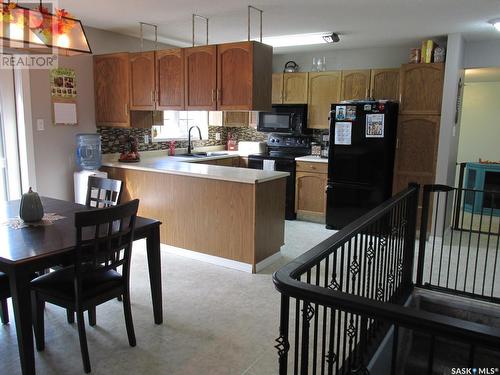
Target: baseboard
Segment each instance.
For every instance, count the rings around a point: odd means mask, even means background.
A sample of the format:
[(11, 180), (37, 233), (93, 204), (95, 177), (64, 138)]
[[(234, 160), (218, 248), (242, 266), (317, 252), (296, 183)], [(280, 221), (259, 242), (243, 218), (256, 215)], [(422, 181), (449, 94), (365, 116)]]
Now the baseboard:
[(278, 252), (266, 258), (260, 262), (256, 264), (255, 268), (255, 272), (257, 273), (279, 260), (282, 256), (280, 251), (278, 251)]
[[(162, 250), (168, 253), (212, 264), (249, 273), (252, 273), (253, 265), (224, 258), (201, 253), (193, 251), (171, 246), (163, 244), (161, 246)], [(263, 262), (268, 259), (270, 258), (266, 258)]]

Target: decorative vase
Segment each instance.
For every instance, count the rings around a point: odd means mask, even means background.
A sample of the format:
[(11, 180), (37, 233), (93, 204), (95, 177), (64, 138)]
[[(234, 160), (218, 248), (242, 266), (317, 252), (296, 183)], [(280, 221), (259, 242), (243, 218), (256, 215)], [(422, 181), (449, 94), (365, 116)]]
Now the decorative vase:
[(20, 218), (25, 222), (36, 222), (40, 221), (43, 217), (44, 213), (43, 206), (40, 199), (39, 195), (35, 192), (32, 191), (31, 186), (28, 192), (22, 195), (19, 214)]

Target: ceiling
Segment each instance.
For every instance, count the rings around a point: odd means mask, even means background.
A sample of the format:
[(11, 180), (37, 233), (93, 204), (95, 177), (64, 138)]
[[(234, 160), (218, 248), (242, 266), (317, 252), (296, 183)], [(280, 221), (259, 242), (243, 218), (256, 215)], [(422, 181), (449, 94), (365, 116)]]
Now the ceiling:
[(493, 67), (495, 68), (481, 68), (467, 69), (465, 72), (465, 83), (490, 82), (500, 82), (500, 68)]
[[(395, 45), (405, 45), (425, 38), (442, 36), (452, 33), (462, 32), (467, 41), (495, 39), (500, 39), (500, 34), (486, 21), (500, 16), (500, 0), (264, 0), (258, 0), (250, 4), (263, 10), (263, 36), (271, 36), (330, 31), (340, 33), (341, 42), (334, 45), (321, 45), (305, 47), (287, 47), (274, 51), (278, 53), (336, 48), (341, 49)], [(209, 43), (221, 43), (247, 39), (247, 1), (237, 0), (103, 0), (59, 0), (59, 6), (68, 10), (87, 25), (138, 37), (140, 21), (159, 25), (160, 42), (186, 47), (191, 44), (192, 33), (191, 18), (192, 12), (209, 17)], [(204, 42), (204, 25), (200, 19), (196, 25), (197, 45)], [(253, 12), (252, 37), (258, 37), (258, 14)], [(146, 30), (145, 38), (152, 38), (152, 31)]]

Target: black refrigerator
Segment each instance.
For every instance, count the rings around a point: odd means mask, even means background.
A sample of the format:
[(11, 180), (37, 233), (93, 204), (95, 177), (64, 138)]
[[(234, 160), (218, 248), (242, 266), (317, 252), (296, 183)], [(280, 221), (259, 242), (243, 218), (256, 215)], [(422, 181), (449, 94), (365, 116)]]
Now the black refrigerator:
[(391, 197), (392, 193), (393, 174), (396, 140), (398, 104), (394, 102), (384, 101), (353, 101), (336, 104), (332, 104), (330, 118), (330, 142), (328, 166), (326, 225), (327, 229), (340, 229), (369, 211)]

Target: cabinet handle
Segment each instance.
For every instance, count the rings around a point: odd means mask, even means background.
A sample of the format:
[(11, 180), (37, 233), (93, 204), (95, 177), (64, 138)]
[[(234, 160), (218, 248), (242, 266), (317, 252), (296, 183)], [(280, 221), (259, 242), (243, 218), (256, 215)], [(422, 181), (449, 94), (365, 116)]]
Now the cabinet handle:
[(155, 92), (153, 89), (151, 92), (151, 100), (154, 104), (155, 100)]
[(222, 99), (222, 91), (221, 89), (217, 89), (217, 102), (220, 103)]
[(125, 109), (125, 116), (129, 117), (128, 116), (128, 106), (126, 103), (124, 107)]
[(216, 94), (216, 89), (212, 89), (212, 102), (213, 104), (216, 100), (216, 98), (217, 92)]

